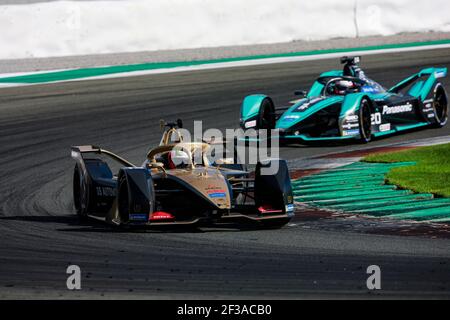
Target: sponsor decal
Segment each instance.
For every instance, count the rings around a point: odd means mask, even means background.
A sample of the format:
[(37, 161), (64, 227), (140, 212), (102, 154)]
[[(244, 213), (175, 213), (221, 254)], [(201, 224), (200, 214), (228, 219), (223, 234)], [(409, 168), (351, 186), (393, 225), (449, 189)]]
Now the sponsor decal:
[(359, 133), (359, 129), (355, 129), (351, 130), (344, 130), (343, 132), (343, 136), (347, 136), (360, 134)]
[(222, 187), (213, 185), (208, 185), (205, 189), (208, 193), (217, 192), (226, 192)]
[(96, 190), (97, 196), (113, 197), (116, 195), (116, 191), (114, 188), (108, 187), (96, 187)]
[(349, 123), (342, 126), (345, 129), (359, 128), (359, 123)]
[(287, 204), (286, 207), (286, 212), (294, 212), (294, 204)]
[(216, 192), (212, 193), (208, 193), (209, 197), (212, 198), (224, 198), (226, 197), (226, 193), (224, 192)]
[(413, 107), (411, 103), (409, 101), (407, 104), (394, 106), (389, 106), (385, 105), (384, 104), (382, 113), (385, 114), (397, 114), (401, 113), (410, 112), (413, 110)]
[(226, 193), (226, 191), (222, 189), (207, 189), (207, 192), (208, 194), (213, 193)]
[(435, 78), (440, 78), (445, 77), (446, 73), (444, 72), (435, 72)]
[(297, 111), (304, 111), (310, 107), (311, 106), (325, 99), (321, 97), (318, 98), (315, 98), (307, 102), (306, 102), (297, 108)]
[(433, 111), (433, 107), (431, 103), (428, 103), (424, 105), (424, 107), (423, 112), (427, 113), (428, 112)]
[(249, 121), (245, 123), (245, 128), (251, 128), (256, 126), (256, 120), (251, 120), (253, 121)]
[(129, 217), (130, 220), (139, 221), (147, 221), (148, 217), (148, 215), (144, 213), (135, 214), (137, 213), (133, 214), (130, 214)]
[(288, 115), (284, 117), (283, 120), (283, 121), (288, 122), (292, 122), (300, 118), (300, 116), (296, 115)]
[(205, 190), (209, 197), (212, 198), (225, 198), (226, 196), (226, 190), (220, 187), (212, 185), (208, 185), (208, 186)]
[(289, 217), (293, 217), (294, 215), (294, 204), (289, 204), (285, 206), (286, 213)]
[(385, 123), (387, 124), (381, 124), (379, 127), (379, 131), (382, 132), (388, 131), (391, 130), (391, 124), (389, 123)]
[(348, 117), (347, 115), (345, 119), (346, 121), (347, 122), (357, 122), (359, 120), (359, 116), (357, 115), (348, 115)]
[(370, 86), (364, 86), (362, 87), (361, 88), (361, 92), (368, 93), (372, 93), (377, 92), (379, 91), (374, 88)]

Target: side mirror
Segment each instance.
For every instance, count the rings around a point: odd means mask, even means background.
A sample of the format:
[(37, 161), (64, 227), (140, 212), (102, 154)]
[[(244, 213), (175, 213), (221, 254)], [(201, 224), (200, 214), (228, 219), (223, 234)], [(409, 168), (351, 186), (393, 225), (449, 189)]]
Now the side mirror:
[(308, 96), (307, 95), (307, 91), (303, 90), (296, 90), (294, 93), (294, 95), (304, 97)]

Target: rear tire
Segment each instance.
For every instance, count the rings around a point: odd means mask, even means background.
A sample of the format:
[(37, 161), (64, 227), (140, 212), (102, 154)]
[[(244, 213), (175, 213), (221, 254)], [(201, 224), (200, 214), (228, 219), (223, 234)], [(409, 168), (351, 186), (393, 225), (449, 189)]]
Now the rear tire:
[(361, 100), (359, 111), (360, 141), (362, 143), (367, 143), (371, 141), (372, 137), (372, 129), (371, 131), (372, 121), (371, 106), (369, 101), (366, 97)]
[(434, 89), (433, 104), (435, 115), (436, 121), (433, 125), (434, 127), (439, 128), (445, 126), (448, 121), (448, 100), (446, 92), (444, 88), (441, 83), (437, 83)]

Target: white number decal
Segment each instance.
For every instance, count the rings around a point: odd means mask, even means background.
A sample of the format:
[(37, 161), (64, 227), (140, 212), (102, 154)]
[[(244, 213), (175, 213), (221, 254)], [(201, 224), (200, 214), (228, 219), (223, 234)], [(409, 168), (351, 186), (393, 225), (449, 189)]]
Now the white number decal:
[(378, 125), (382, 123), (381, 113), (378, 112), (371, 115), (371, 121), (372, 125)]

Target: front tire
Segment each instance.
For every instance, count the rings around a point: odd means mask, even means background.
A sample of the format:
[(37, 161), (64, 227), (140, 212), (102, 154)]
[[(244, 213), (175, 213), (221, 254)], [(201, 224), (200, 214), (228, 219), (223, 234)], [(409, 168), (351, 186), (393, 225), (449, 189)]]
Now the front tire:
[(363, 143), (367, 143), (371, 141), (372, 137), (372, 121), (371, 106), (369, 101), (366, 97), (361, 100), (359, 111), (359, 115), (360, 137), (360, 142)]
[(120, 222), (120, 226), (121, 225), (129, 221), (129, 213), (130, 209), (129, 204), (129, 200), (128, 183), (126, 178), (125, 177), (121, 177), (121, 178), (118, 185), (118, 210)]
[(257, 122), (257, 128), (260, 129), (265, 129), (269, 130), (275, 128), (275, 108), (273, 103), (270, 98), (265, 98), (267, 99), (264, 99), (259, 110), (259, 112)]
[(82, 219), (86, 219), (88, 215), (89, 209), (90, 194), (89, 185), (83, 176), (79, 167), (75, 164), (73, 179), (73, 197), (74, 205), (77, 215)]
[(434, 90), (433, 102), (433, 106), (435, 114), (436, 121), (433, 125), (434, 127), (439, 128), (445, 126), (448, 121), (448, 100), (446, 92), (444, 88), (441, 83), (437, 83)]

